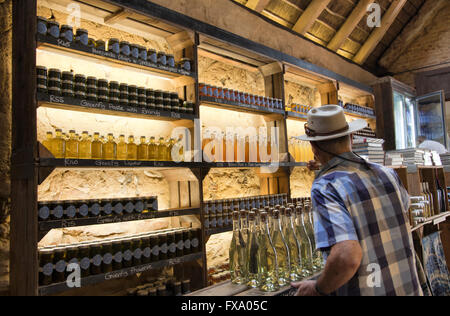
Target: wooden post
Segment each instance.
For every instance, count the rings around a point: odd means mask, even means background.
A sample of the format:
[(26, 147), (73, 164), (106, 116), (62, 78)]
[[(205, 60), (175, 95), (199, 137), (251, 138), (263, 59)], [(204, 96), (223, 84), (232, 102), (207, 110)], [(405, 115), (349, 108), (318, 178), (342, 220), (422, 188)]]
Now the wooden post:
[(12, 31), (13, 35), (12, 56), (12, 135), (11, 200), (12, 204), (11, 211), (10, 276), (10, 291), (12, 296), (34, 296), (38, 294), (38, 265), (37, 242), (38, 235), (37, 210), (37, 170), (35, 166), (37, 155), (36, 90), (36, 27), (37, 5), (36, 0), (14, 0), (13, 5), (13, 22)]
[(334, 104), (338, 104), (339, 100), (338, 99), (338, 90), (335, 84), (336, 83), (330, 83), (322, 84), (318, 86), (318, 90), (319, 90), (321, 97), (321, 104), (324, 105)]

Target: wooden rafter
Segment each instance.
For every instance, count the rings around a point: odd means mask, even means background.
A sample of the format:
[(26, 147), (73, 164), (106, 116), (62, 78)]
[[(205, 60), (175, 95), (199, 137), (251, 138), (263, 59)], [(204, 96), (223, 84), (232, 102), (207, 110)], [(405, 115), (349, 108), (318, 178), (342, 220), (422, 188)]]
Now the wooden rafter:
[(109, 25), (125, 19), (130, 16), (130, 11), (123, 8), (104, 18), (104, 23)]
[(388, 69), (397, 59), (414, 41), (423, 31), (426, 27), (432, 23), (434, 18), (444, 6), (448, 4), (448, 0), (427, 0), (416, 16), (414, 18), (404, 29), (401, 33), (394, 41), (378, 62), (379, 64)]
[(342, 45), (348, 37), (350, 35), (367, 12), (367, 7), (376, 0), (361, 0), (355, 8), (342, 26), (330, 42), (327, 47), (331, 50), (336, 52)]
[(407, 0), (393, 0), (389, 8), (385, 13), (382, 18), (380, 27), (375, 29), (371, 34), (368, 39), (360, 49), (356, 55), (353, 60), (359, 64), (363, 64), (374, 50), (379, 42), (380, 42), (398, 15), (401, 11)]
[(269, 4), (270, 0), (249, 0), (246, 5), (249, 8), (254, 10), (258, 12), (262, 12), (267, 5)]
[(305, 35), (308, 30), (309, 30), (328, 4), (329, 4), (331, 0), (313, 0), (294, 25), (293, 30), (297, 32), (302, 35)]

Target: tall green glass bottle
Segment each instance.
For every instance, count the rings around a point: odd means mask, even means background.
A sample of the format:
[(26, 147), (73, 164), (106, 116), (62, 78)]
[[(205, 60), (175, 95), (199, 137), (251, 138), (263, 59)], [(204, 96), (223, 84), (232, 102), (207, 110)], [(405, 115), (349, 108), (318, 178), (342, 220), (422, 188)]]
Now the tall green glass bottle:
[(239, 212), (235, 211), (233, 213), (233, 235), (229, 251), (230, 270), (232, 283), (241, 285), (247, 282), (245, 274), (245, 248), (242, 242), (243, 239), (241, 234), (239, 222)]
[(284, 235), (289, 249), (290, 255), (290, 277), (291, 281), (298, 281), (302, 279), (301, 270), (302, 272), (302, 266), (300, 254), (300, 248), (297, 236), (296, 235), (292, 220), (292, 210), (289, 208), (285, 208), (285, 216)]
[(280, 212), (277, 210), (273, 210), (273, 227), (272, 240), (275, 250), (277, 254), (278, 264), (278, 281), (280, 286), (285, 286), (289, 284), (290, 278), (290, 256), (289, 249), (286, 243), (282, 229), (281, 225)]
[(260, 286), (260, 290), (267, 292), (273, 292), (279, 290), (278, 275), (278, 265), (277, 254), (272, 242), (270, 235), (267, 213), (263, 212), (260, 214), (261, 228), (261, 233), (259, 247), (258, 252), (259, 270), (258, 274)]
[(296, 213), (295, 224), (300, 243), (301, 251), (302, 265), (303, 269), (302, 273), (304, 277), (312, 276), (313, 272), (313, 248), (305, 227), (302, 214), (302, 207), (297, 205), (296, 209)]
[(259, 288), (260, 284), (258, 273), (259, 273), (258, 250), (259, 252), (258, 232), (256, 227), (255, 218), (255, 212), (249, 212), (249, 228), (246, 247), (246, 252), (247, 270), (246, 268), (247, 276), (247, 285), (252, 288)]

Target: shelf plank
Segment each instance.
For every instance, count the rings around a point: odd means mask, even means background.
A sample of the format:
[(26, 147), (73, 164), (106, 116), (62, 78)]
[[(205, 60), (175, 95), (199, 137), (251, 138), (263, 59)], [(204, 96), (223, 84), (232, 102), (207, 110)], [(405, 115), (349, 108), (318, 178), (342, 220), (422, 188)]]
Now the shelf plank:
[(130, 117), (144, 119), (172, 121), (179, 121), (183, 120), (192, 121), (197, 118), (195, 115), (183, 113), (164, 111), (155, 110), (139, 107), (116, 105), (108, 103), (76, 99), (74, 98), (60, 96), (56, 96), (42, 93), (37, 93), (37, 100), (40, 107), (44, 107), (58, 109), (100, 114), (120, 116), (123, 117)]
[(376, 120), (376, 117), (371, 115), (368, 115), (360, 113), (353, 111), (347, 110), (349, 109), (344, 109), (344, 113), (347, 115), (352, 116), (358, 118), (367, 119)]
[(206, 235), (209, 236), (213, 235), (227, 232), (231, 232), (233, 229), (233, 227), (231, 226), (229, 227), (224, 227), (212, 228), (206, 229)]
[(302, 121), (306, 122), (307, 120), (307, 115), (294, 112), (288, 111), (287, 114), (287, 118), (289, 119), (293, 119)]
[(110, 63), (114, 66), (126, 66), (139, 69), (142, 69), (159, 76), (171, 79), (183, 76), (191, 77), (195, 78), (195, 73), (189, 72), (182, 69), (168, 67), (141, 60), (110, 52), (99, 50), (95, 48), (82, 45), (75, 42), (68, 42), (61, 39), (57, 39), (50, 36), (37, 35), (38, 49), (46, 51), (55, 51), (79, 58), (88, 59), (97, 63), (99, 59)]
[(167, 168), (194, 168), (199, 167), (199, 163), (189, 162), (182, 162), (178, 163), (171, 161), (130, 161), (108, 160), (77, 159), (66, 159), (44, 158), (40, 158), (39, 163), (40, 167), (69, 168), (76, 168), (85, 169), (89, 168), (96, 169), (111, 169), (118, 168), (116, 169), (127, 168), (160, 168), (162, 169)]
[(236, 102), (233, 102), (217, 98), (211, 97), (201, 96), (200, 99), (201, 105), (222, 109), (226, 109), (241, 112), (266, 115), (276, 114), (280, 115), (280, 118), (285, 115), (285, 111), (282, 109), (276, 109), (253, 105), (249, 105)]
[[(107, 281), (125, 278), (136, 274), (167, 267), (171, 267), (182, 263), (194, 261), (202, 258), (203, 254), (201, 253), (194, 253), (178, 258), (165, 260), (139, 266), (124, 269), (116, 271), (110, 273), (102, 274), (87, 277), (81, 279), (81, 287), (98, 284)], [(56, 294), (68, 291), (73, 289), (68, 287), (65, 282), (47, 286), (43, 286), (39, 288), (39, 296), (47, 296)]]
[(450, 217), (450, 211), (448, 212), (442, 213), (427, 219), (424, 223), (422, 223), (415, 227), (411, 228), (412, 233), (413, 232), (427, 225), (437, 225), (447, 220), (448, 217)]
[(200, 208), (186, 208), (184, 209), (177, 209), (161, 211), (152, 211), (144, 213), (137, 213), (121, 215), (100, 216), (98, 217), (82, 218), (68, 219), (52, 221), (39, 221), (39, 231), (43, 232), (47, 232), (53, 229), (98, 225), (127, 222), (138, 221), (153, 219), (173, 217), (189, 215), (200, 215)]

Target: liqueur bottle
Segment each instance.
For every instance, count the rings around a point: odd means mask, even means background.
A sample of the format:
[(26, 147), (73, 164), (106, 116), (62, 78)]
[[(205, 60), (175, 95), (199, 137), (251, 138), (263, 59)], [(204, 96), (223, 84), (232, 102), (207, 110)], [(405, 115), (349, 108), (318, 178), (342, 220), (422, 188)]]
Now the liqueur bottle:
[(119, 140), (117, 144), (117, 159), (123, 161), (128, 159), (128, 148), (127, 144), (125, 140), (125, 135), (120, 135), (119, 138)]
[(246, 270), (247, 276), (247, 285), (252, 288), (258, 288), (260, 285), (258, 273), (259, 269), (258, 250), (259, 252), (258, 234), (257, 229), (255, 223), (255, 212), (249, 212), (249, 227), (246, 246), (246, 258), (247, 266)]
[(97, 131), (94, 135), (92, 143), (92, 159), (101, 159), (103, 158), (102, 151), (102, 146), (103, 144), (101, 140), (100, 139), (100, 135)]
[(239, 225), (239, 212), (235, 211), (233, 214), (233, 235), (229, 251), (231, 280), (233, 284), (237, 284), (241, 285), (247, 282), (244, 271), (245, 271), (245, 247), (242, 243), (242, 239), (243, 240)]
[(259, 271), (258, 275), (261, 290), (267, 292), (273, 292), (279, 290), (278, 275), (278, 271), (277, 254), (272, 242), (270, 235), (269, 226), (267, 218), (268, 214), (262, 211), (261, 216), (261, 234), (258, 251)]
[(53, 147), (53, 138), (54, 140), (53, 133), (51, 132), (47, 132), (46, 135), (46, 139), (42, 142), (43, 146), (45, 146), (47, 150), (51, 152), (54, 156), (55, 155), (54, 152), (55, 151)]
[(175, 139), (171, 138), (167, 143), (167, 161), (173, 161), (172, 152), (173, 149), (176, 143)]
[(156, 161), (158, 158), (158, 144), (157, 146), (155, 137), (151, 137), (148, 146), (148, 159), (151, 161)]
[(290, 262), (290, 277), (291, 281), (298, 281), (302, 279), (301, 273), (302, 269), (300, 253), (300, 248), (298, 240), (293, 225), (291, 213), (291, 209), (286, 207), (285, 212), (285, 221), (284, 234), (287, 245), (289, 249), (290, 257), (291, 261)]
[(146, 141), (146, 137), (145, 136), (141, 136), (140, 141), (140, 143), (138, 147), (138, 160), (143, 161), (147, 161), (149, 157), (148, 154), (148, 149), (149, 147)]
[(166, 143), (163, 137), (160, 137), (158, 144), (158, 151), (157, 160), (160, 161), (166, 161), (167, 153), (167, 148)]
[(85, 130), (82, 134), (82, 138), (79, 145), (79, 158), (82, 159), (91, 159), (92, 157), (92, 143), (89, 138), (89, 133), (86, 131)]
[(114, 137), (112, 133), (108, 134), (108, 135), (106, 143), (104, 143), (102, 149), (103, 155), (103, 159), (108, 160), (112, 160), (116, 159), (117, 155), (117, 145), (114, 139)]
[(136, 161), (138, 158), (138, 147), (135, 142), (135, 139), (133, 135), (132, 135), (128, 137), (127, 152), (127, 159), (130, 161)]
[(302, 207), (297, 205), (296, 212), (296, 223), (297, 235), (299, 236), (300, 242), (301, 251), (302, 265), (303, 270), (302, 273), (305, 277), (312, 275), (313, 271), (313, 248), (309, 237), (306, 230), (302, 214)]
[(278, 210), (274, 210), (273, 213), (273, 228), (272, 241), (277, 255), (278, 263), (278, 282), (280, 286), (285, 286), (289, 284), (290, 278), (290, 256), (289, 249), (287, 245), (282, 231), (281, 226), (280, 214)]
[(52, 142), (53, 154), (55, 158), (60, 159), (65, 158), (65, 155), (66, 141), (63, 137), (61, 129), (57, 129), (56, 132), (55, 137)]
[(79, 140), (74, 129), (69, 132), (70, 137), (68, 141), (66, 143), (66, 155), (65, 155), (67, 159), (78, 159), (79, 157)]

